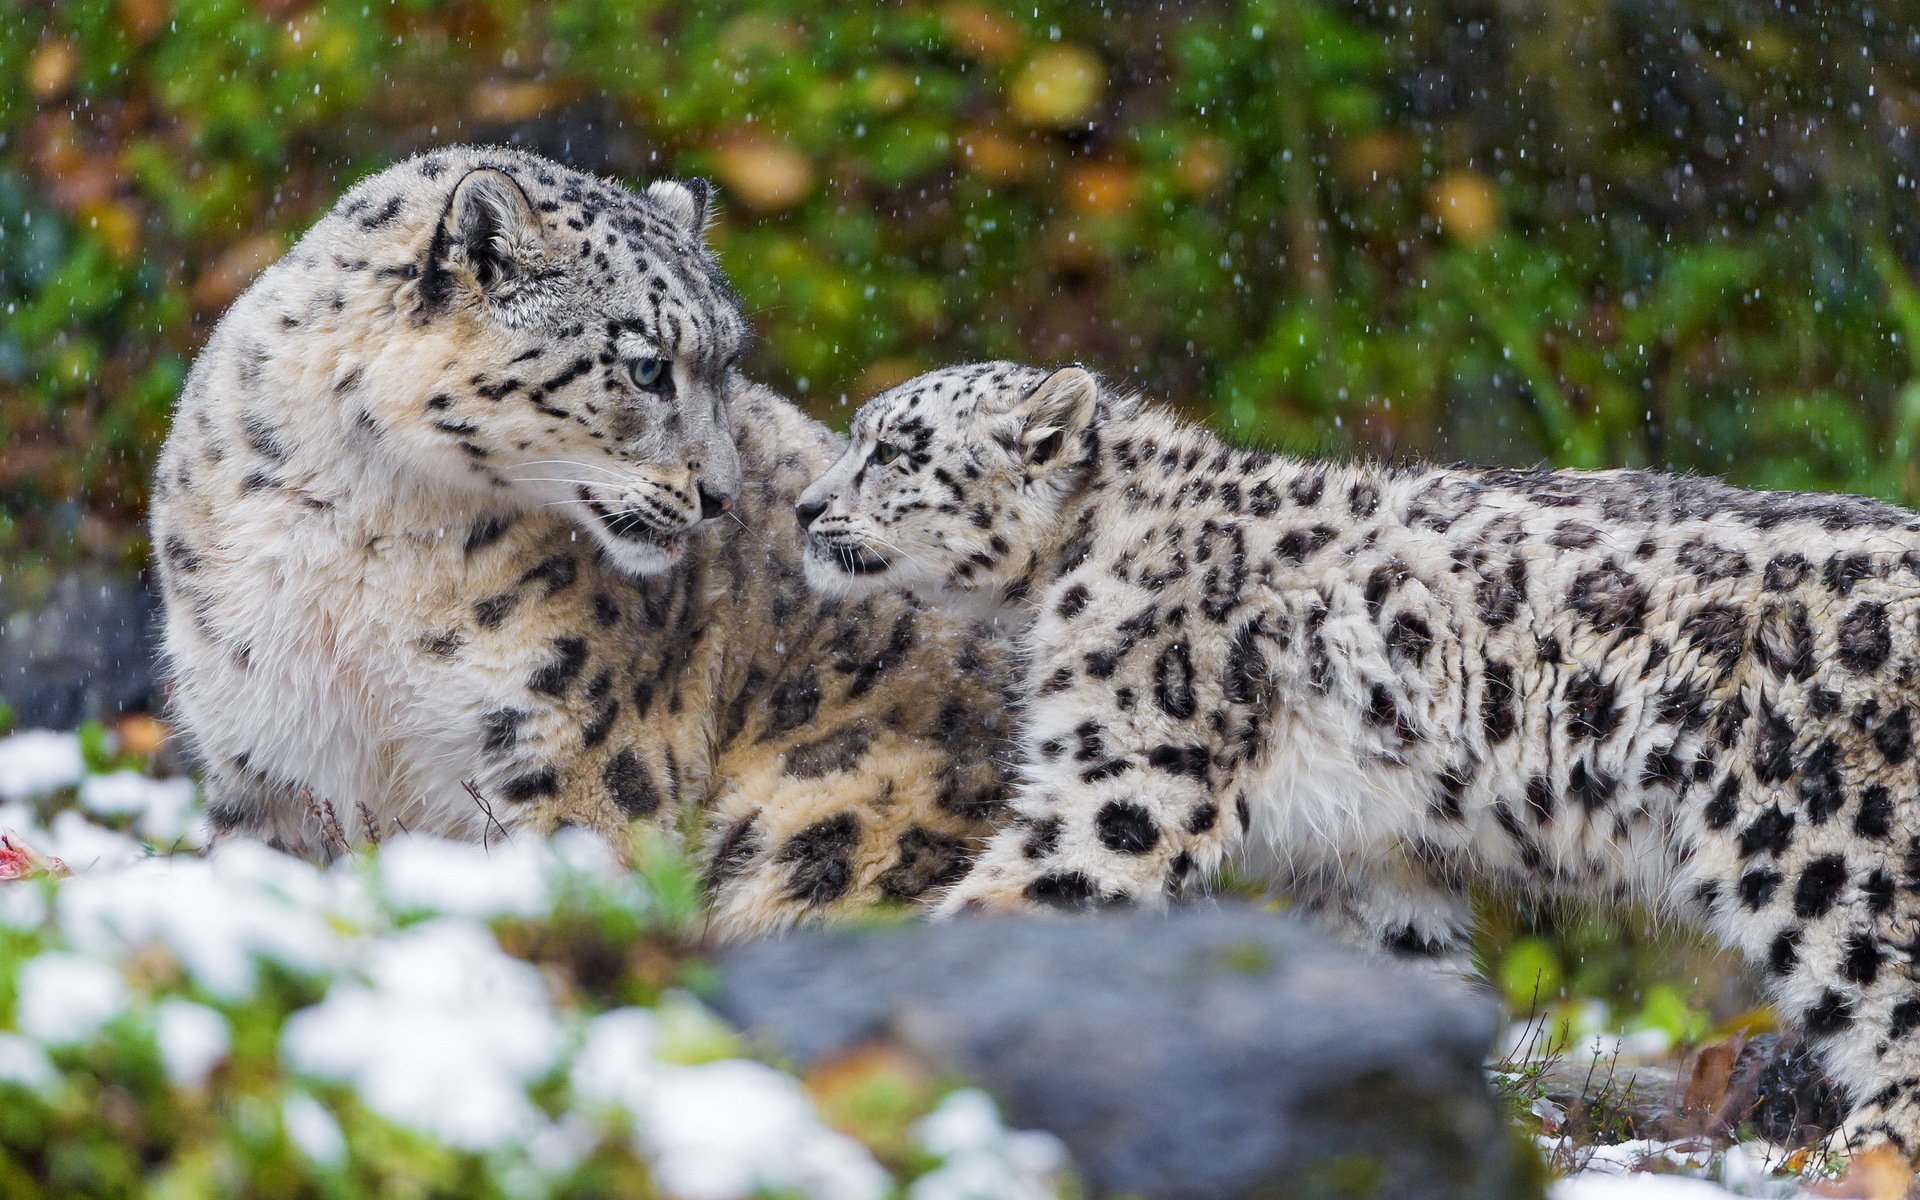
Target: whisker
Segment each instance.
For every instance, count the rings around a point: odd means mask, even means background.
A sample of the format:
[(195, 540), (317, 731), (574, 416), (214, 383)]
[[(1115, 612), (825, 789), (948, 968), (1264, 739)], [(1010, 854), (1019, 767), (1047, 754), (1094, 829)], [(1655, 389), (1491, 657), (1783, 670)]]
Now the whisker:
[(508, 469), (515, 470), (526, 467), (550, 466), (579, 468), (588, 471), (597, 471), (614, 480), (624, 480), (625, 474), (602, 464), (585, 462), (576, 460), (557, 460), (533, 460), (516, 464)]
[(624, 482), (616, 484), (609, 481), (603, 481), (554, 476), (511, 475), (510, 478), (517, 482), (543, 482), (567, 484), (591, 490), (600, 490), (605, 489), (618, 490), (629, 486)]

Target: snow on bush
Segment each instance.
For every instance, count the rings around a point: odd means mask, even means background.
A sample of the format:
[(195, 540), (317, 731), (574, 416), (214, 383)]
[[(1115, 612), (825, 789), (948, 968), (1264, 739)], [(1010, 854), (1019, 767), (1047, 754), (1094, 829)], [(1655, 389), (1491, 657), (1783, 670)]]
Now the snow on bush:
[[(240, 841), (199, 856), (198, 805), (189, 781), (152, 779), (120, 762), (88, 774), (78, 738), (34, 733), (0, 740), (0, 821), (19, 833), (0, 847), (18, 867), (0, 887), (0, 1193), (69, 1197), (144, 1194), (622, 1196), (714, 1200), (775, 1195), (833, 1200), (1045, 1199), (1063, 1194), (1067, 1160), (1052, 1137), (1006, 1131), (985, 1096), (965, 1091), (909, 1115), (911, 1162), (832, 1127), (802, 1080), (743, 1055), (740, 1041), (684, 988), (699, 975), (686, 935), (697, 925), (690, 866), (665, 846), (644, 850), (638, 871), (618, 867), (607, 845), (585, 834), (481, 847), (406, 836), (325, 869)], [(73, 873), (61, 878), (47, 857), (55, 849)]]

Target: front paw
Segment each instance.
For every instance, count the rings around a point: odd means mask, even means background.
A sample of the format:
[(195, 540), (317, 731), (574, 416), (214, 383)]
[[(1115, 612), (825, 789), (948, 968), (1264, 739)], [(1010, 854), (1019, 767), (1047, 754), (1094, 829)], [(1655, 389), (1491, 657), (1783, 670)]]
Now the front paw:
[(1027, 893), (1032, 880), (1016, 873), (984, 867), (977, 867), (944, 894), (933, 907), (932, 916), (934, 920), (944, 920), (959, 915), (1007, 913), (1031, 910), (1036, 903)]
[(954, 886), (935, 906), (934, 917), (939, 920), (959, 914), (980, 914), (1043, 910), (1060, 911), (1080, 911), (1139, 903), (1138, 898), (1123, 886), (1105, 884), (1080, 871), (1011, 871), (984, 865)]

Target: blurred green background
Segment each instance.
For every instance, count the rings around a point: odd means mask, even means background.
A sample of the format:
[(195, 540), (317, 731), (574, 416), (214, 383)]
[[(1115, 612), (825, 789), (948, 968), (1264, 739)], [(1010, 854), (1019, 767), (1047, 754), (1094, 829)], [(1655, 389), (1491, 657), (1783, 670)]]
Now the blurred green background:
[(150, 462), (187, 363), (223, 306), (353, 180), (414, 149), (451, 140), (512, 140), (629, 181), (696, 173), (716, 181), (724, 201), (715, 240), (765, 339), (753, 370), (830, 420), (881, 386), (936, 363), (990, 355), (1082, 360), (1256, 440), (1295, 449), (1577, 465), (1659, 464), (1759, 485), (1846, 489), (1914, 500), (1920, 300), (1915, 291), (1920, 49), (1901, 7), (1742, 0), (1266, 0), (1190, 4), (666, 3), (589, 0), (306, 4), (296, 0), (0, 0), (0, 548), (141, 556), (138, 528)]
[[(840, 4), (481, 0), (314, 4), (292, 0), (0, 0), (0, 572), (104, 558), (144, 562), (140, 524), (150, 463), (189, 361), (224, 306), (352, 181), (403, 154), (450, 140), (508, 140), (629, 181), (698, 173), (721, 191), (715, 243), (764, 338), (751, 370), (833, 422), (860, 399), (927, 366), (986, 355), (1083, 361), (1257, 442), (1296, 450), (1578, 466), (1659, 465), (1771, 487), (1842, 489), (1920, 500), (1920, 299), (1914, 189), (1920, 174), (1920, 48), (1907, 7), (1716, 0), (1276, 0), (995, 6), (970, 0)], [(1528, 940), (1540, 919), (1494, 915), (1506, 986), (1619, 995), (1683, 1037), (1702, 1032), (1695, 1001), (1721, 985), (1674, 968), (1673, 946), (1590, 925), (1565, 938)], [(1643, 956), (1678, 981), (1664, 992), (1641, 989)]]

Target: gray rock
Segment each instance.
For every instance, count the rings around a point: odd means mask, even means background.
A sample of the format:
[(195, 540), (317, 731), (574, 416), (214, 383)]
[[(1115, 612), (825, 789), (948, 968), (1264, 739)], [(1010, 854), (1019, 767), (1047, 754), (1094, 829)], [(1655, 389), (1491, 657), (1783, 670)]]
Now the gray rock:
[(108, 719), (126, 712), (152, 710), (156, 701), (155, 649), (160, 606), (158, 599), (135, 574), (88, 568), (57, 577), (46, 593), (29, 598), (0, 594), (0, 699), (11, 709), (16, 727), (71, 728), (88, 719)]
[(1013, 1127), (1047, 1129), (1065, 1140), (1094, 1195), (1187, 1198), (1373, 1196), (1400, 1199), (1539, 1195), (1539, 1189), (1486, 1088), (1482, 1065), (1498, 1020), (1492, 1003), (1460, 984), (1360, 956), (1284, 918), (1238, 906), (1193, 906), (1163, 917), (1138, 913), (994, 920), (804, 932), (724, 952), (714, 1001), (722, 1014), (804, 1067), (878, 1040), (973, 1078), (998, 1097)]

